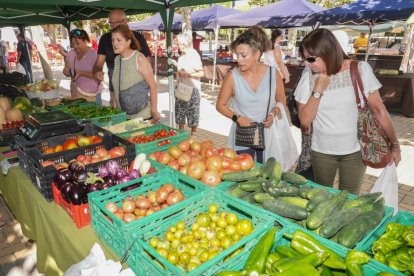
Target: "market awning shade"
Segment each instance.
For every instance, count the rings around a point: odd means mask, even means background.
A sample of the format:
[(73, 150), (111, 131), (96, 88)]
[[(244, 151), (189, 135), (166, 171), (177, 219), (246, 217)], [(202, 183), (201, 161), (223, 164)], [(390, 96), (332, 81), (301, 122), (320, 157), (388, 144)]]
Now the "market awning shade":
[(357, 1), (335, 8), (324, 11), (314, 15), (313, 19), (318, 21), (324, 25), (345, 24), (367, 24), (370, 22), (380, 22), (400, 20), (406, 20), (414, 11), (414, 0), (357, 0)]
[(283, 0), (272, 4), (252, 9), (248, 11), (235, 15), (231, 15), (221, 19), (220, 22), (222, 27), (248, 27), (252, 26), (273, 27), (289, 27), (302, 26), (304, 21), (305, 23), (310, 24), (309, 16), (321, 11), (325, 10), (324, 8), (304, 0)]
[[(165, 30), (164, 24), (162, 19), (160, 13), (156, 13), (156, 14), (144, 20), (131, 22), (129, 24), (130, 29), (133, 30), (151, 31), (154, 30)], [(174, 14), (174, 16), (172, 26), (172, 30), (181, 30), (182, 26), (182, 16), (179, 14)]]
[(195, 30), (213, 30), (220, 27), (222, 18), (230, 15), (241, 14), (242, 11), (235, 9), (229, 8), (219, 5), (213, 5), (213, 6), (203, 9), (192, 12), (191, 16), (192, 20), (192, 28)]

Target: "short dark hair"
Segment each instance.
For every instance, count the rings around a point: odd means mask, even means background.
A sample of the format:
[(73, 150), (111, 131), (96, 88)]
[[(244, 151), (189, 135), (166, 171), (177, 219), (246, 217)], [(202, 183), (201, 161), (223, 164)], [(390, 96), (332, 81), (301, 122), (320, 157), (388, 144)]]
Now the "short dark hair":
[(341, 70), (344, 60), (349, 58), (343, 50), (338, 41), (331, 31), (323, 28), (319, 28), (311, 32), (305, 36), (299, 48), (300, 55), (304, 58), (304, 51), (306, 50), (310, 55), (319, 57), (323, 60), (326, 65), (326, 69), (327, 75), (335, 75)]
[(71, 41), (73, 38), (78, 38), (84, 41), (90, 42), (90, 39), (86, 31), (82, 29), (73, 29), (70, 33), (69, 37)]
[(272, 31), (271, 36), (271, 45), (273, 50), (274, 48), (274, 44), (277, 38), (281, 36), (282, 35), (282, 31), (278, 29), (276, 29)]
[(111, 33), (118, 33), (127, 40), (131, 40), (130, 48), (134, 50), (142, 51), (141, 50), (142, 48), (139, 42), (135, 37), (133, 31), (131, 31), (127, 25), (121, 25), (123, 24), (119, 25), (112, 30)]

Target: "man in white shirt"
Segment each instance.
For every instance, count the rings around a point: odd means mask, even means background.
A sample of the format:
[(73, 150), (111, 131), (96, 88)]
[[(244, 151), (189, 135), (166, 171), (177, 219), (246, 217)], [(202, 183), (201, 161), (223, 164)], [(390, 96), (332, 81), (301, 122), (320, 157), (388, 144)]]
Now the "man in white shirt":
[(2, 34), (0, 29), (0, 67), (2, 71), (3, 69), (3, 73), (7, 73), (8, 71), (8, 51), (6, 43), (3, 39), (2, 41)]

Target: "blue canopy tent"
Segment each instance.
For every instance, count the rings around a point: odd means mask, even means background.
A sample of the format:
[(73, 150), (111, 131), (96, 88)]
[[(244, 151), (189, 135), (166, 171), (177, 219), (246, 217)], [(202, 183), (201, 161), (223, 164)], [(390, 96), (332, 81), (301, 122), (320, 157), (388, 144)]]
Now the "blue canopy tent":
[[(273, 27), (288, 27), (301, 26), (305, 23), (310, 24), (311, 20), (310, 15), (325, 10), (324, 8), (304, 0), (282, 0), (275, 3), (260, 7), (238, 14), (225, 17), (220, 20), (221, 27), (248, 27), (252, 26)], [(315, 24), (316, 20), (314, 20)]]
[[(161, 16), (160, 13), (156, 13), (156, 14), (144, 20), (131, 22), (128, 24), (131, 30), (151, 31), (156, 30), (165, 30), (164, 24)], [(174, 14), (172, 26), (172, 30), (181, 30), (182, 20), (182, 16), (179, 14)]]
[[(349, 24), (368, 25), (369, 29), (369, 34), (368, 41), (370, 41), (373, 27), (375, 24), (383, 22), (399, 20), (406, 20), (414, 11), (414, 0), (357, 0), (357, 1), (335, 8), (318, 13), (312, 16), (309, 22), (316, 20), (322, 24), (326, 25), (341, 24)], [(366, 61), (368, 59), (369, 51), (369, 44), (366, 52), (365, 59)]]

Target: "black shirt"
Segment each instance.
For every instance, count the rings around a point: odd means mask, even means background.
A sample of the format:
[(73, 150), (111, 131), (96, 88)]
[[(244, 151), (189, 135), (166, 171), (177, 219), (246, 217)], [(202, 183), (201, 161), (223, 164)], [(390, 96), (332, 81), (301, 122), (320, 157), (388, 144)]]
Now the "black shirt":
[(17, 51), (20, 52), (20, 57), (19, 61), (24, 62), (26, 62), (30, 60), (29, 56), (28, 51), (31, 51), (32, 47), (31, 46), (27, 41), (23, 40), (19, 40), (17, 44)]
[[(98, 54), (105, 55), (106, 57), (106, 63), (109, 70), (113, 70), (114, 66), (114, 61), (116, 56), (113, 50), (111, 38), (111, 32), (104, 34), (100, 39), (98, 49)], [(139, 51), (147, 57), (151, 54), (146, 41), (144, 37), (141, 33), (133, 31), (135, 37), (138, 41), (140, 44), (142, 49)]]

